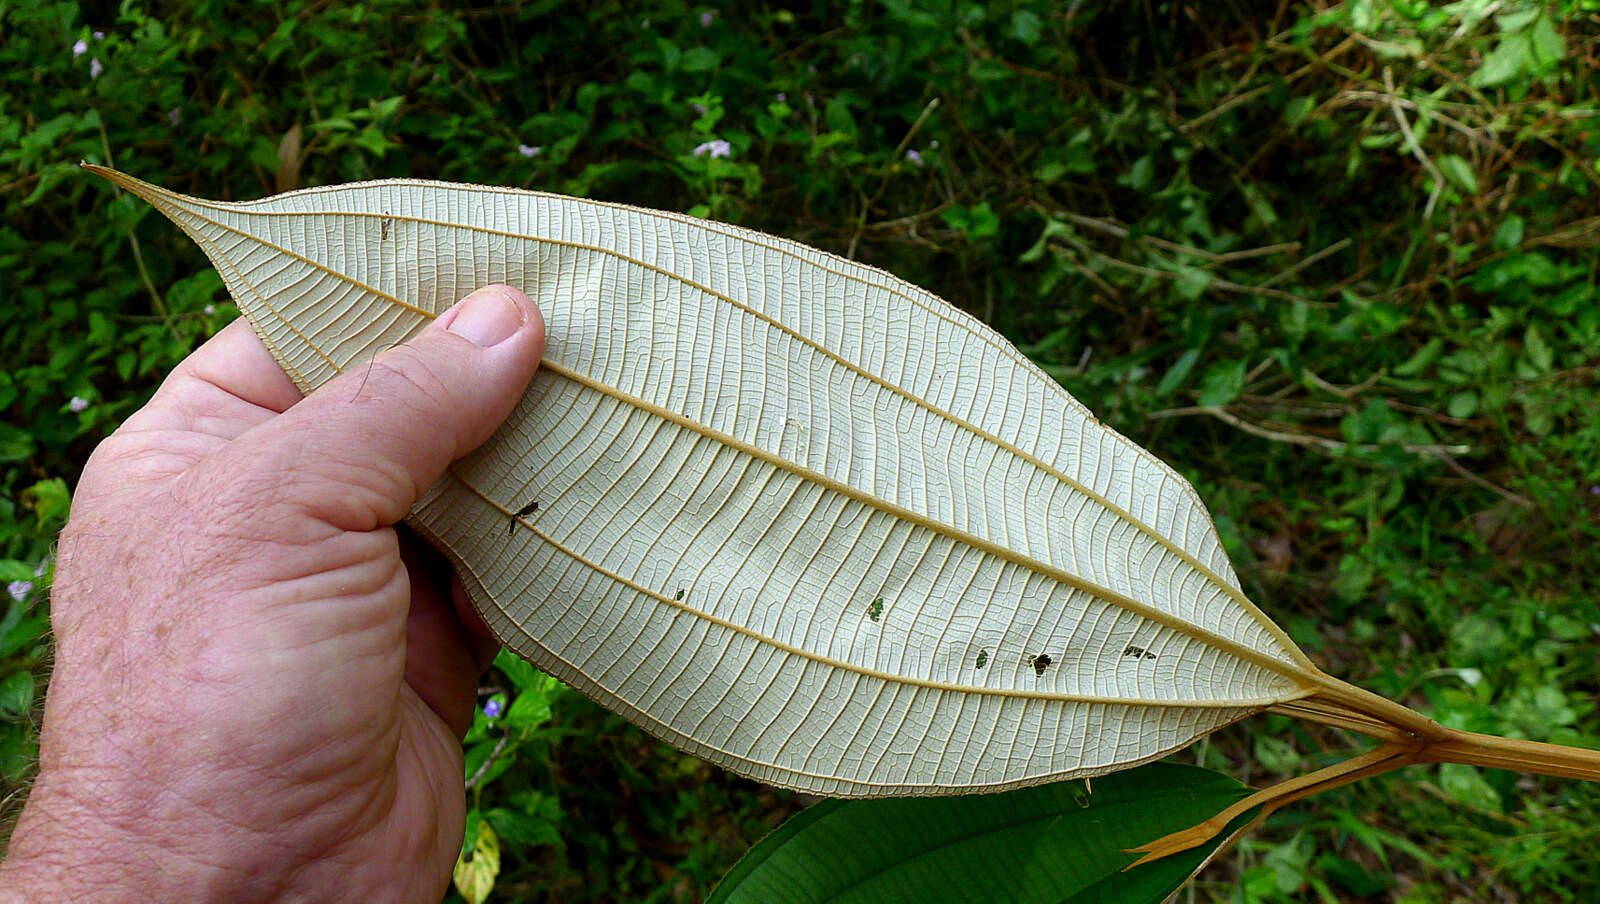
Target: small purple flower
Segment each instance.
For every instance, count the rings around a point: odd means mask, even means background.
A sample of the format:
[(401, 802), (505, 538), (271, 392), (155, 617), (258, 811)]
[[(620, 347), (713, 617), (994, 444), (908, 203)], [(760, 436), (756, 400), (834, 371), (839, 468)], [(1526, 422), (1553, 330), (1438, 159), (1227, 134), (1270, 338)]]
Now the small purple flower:
[(940, 145), (939, 139), (932, 139), (929, 144), (930, 149), (937, 149)]
[(707, 112), (707, 108), (702, 104), (695, 102), (690, 104), (691, 110), (698, 115), (702, 116)]
[(492, 719), (499, 717), (503, 710), (503, 703), (498, 699), (492, 698), (483, 705), (483, 713), (487, 718)]
[(92, 37), (96, 40), (104, 40), (105, 36), (105, 32), (97, 30), (92, 33)]
[(915, 149), (908, 149), (905, 157), (918, 167), (922, 167), (925, 165), (921, 154)]
[(73, 59), (75, 60), (88, 51), (88, 45), (86, 41), (79, 39), (72, 46)]
[(725, 140), (717, 139), (700, 144), (693, 149), (693, 155), (698, 156), (704, 156), (709, 155), (712, 159), (731, 156), (731, 144)]
[(176, 126), (180, 125), (182, 118), (181, 109), (174, 108), (166, 112), (165, 116), (171, 126)]
[(216, 308), (214, 304), (206, 304), (203, 309), (203, 313), (206, 315), (212, 315), (216, 312)]
[(1590, 486), (1589, 491), (1591, 495), (1600, 495), (1600, 485)]
[(89, 71), (91, 79), (96, 79), (104, 70), (104, 66), (98, 58), (91, 58)]
[(779, 102), (786, 102), (787, 98), (786, 92), (778, 92), (772, 96), (775, 98), (773, 99)]
[(709, 27), (713, 22), (715, 18), (715, 12), (710, 10), (702, 12), (699, 17), (700, 23), (703, 27)]
[(530, 158), (539, 155), (542, 151), (542, 147), (523, 144), (518, 144), (518, 153), (522, 156)]
[(7, 589), (10, 596), (15, 600), (20, 602), (26, 598), (32, 591), (34, 586), (31, 581), (18, 580), (9, 583)]
[(88, 408), (90, 403), (87, 399), (77, 396), (73, 396), (68, 403), (69, 410), (75, 413), (84, 411)]

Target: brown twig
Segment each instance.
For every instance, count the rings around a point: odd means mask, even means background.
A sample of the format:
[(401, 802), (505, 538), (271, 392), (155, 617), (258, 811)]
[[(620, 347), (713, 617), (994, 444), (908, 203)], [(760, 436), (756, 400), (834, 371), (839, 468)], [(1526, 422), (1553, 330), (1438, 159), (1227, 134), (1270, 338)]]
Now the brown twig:
[(1285, 270), (1280, 271), (1259, 284), (1259, 288), (1267, 288), (1302, 271), (1306, 268), (1330, 255), (1342, 250), (1352, 244), (1352, 239), (1346, 237), (1335, 242), (1297, 262)]
[(502, 734), (489, 755), (472, 776), (465, 780), (464, 790), (470, 791), (480, 782), (491, 766), (507, 745), (509, 738), (509, 734)]
[[(1154, 412), (1146, 416), (1153, 419), (1160, 418), (1201, 415), (1212, 417), (1249, 434), (1273, 441), (1340, 452), (1351, 450), (1368, 453), (1379, 452), (1386, 447), (1373, 444), (1354, 444), (1319, 436), (1285, 432), (1264, 427), (1245, 420), (1218, 406), (1195, 406)], [(1468, 445), (1414, 444), (1399, 444), (1398, 448), (1408, 453), (1436, 456), (1469, 454), (1473, 449)]]

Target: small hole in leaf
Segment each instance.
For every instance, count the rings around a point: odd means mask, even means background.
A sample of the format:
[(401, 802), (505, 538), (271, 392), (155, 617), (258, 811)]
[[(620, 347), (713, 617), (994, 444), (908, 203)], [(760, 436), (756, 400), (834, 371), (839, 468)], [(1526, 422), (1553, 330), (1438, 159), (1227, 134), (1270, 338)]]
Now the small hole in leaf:
[(677, 590), (675, 596), (675, 600), (682, 601), (685, 595), (685, 590), (681, 588)]
[(874, 622), (878, 621), (884, 609), (884, 602), (882, 597), (873, 601), (868, 608), (868, 615)]
[(1052, 661), (1051, 657), (1047, 653), (1042, 653), (1035, 656), (1029, 657), (1028, 662), (1033, 668), (1037, 676), (1042, 676), (1047, 668), (1051, 665)]
[(985, 668), (988, 661), (988, 651), (981, 648), (976, 657), (976, 668), (981, 669)]

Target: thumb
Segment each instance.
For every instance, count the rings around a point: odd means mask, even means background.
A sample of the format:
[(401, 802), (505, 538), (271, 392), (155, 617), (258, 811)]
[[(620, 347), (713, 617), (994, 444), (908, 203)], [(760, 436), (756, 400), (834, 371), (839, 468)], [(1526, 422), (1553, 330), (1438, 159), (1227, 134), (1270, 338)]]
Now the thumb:
[(519, 289), (493, 284), (470, 294), (406, 343), (379, 354), (369, 365), (354, 367), (305, 398), (269, 424), (270, 435), (261, 437), (267, 472), (282, 475), (276, 489), (278, 498), (341, 530), (369, 530), (398, 522), (452, 461), (480, 446), (510, 413), (537, 368), (545, 346), (545, 324), (537, 305)]

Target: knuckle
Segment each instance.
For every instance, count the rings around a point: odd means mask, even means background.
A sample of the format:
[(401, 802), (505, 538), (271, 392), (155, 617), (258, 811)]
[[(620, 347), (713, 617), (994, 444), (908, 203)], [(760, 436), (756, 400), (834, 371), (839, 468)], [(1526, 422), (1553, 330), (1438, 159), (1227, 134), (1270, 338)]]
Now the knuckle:
[(453, 394), (451, 384), (435, 362), (411, 346), (401, 346), (372, 362), (375, 372), (371, 379), (386, 387), (399, 387), (390, 390), (401, 404), (422, 408), (446, 409), (452, 404)]

